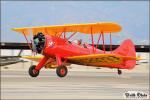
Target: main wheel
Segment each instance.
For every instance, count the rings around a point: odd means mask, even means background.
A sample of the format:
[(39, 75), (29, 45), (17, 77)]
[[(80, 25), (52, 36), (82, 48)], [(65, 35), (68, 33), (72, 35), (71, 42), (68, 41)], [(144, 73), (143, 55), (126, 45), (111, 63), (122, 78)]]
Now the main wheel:
[(122, 71), (118, 69), (118, 75), (121, 75), (122, 73)]
[(35, 70), (35, 67), (37, 66), (33, 65), (31, 67), (30, 65), (29, 71), (28, 71), (30, 76), (33, 77), (37, 77), (39, 75), (39, 71)]
[(66, 66), (62, 65), (60, 66), (58, 66), (56, 70), (56, 72), (57, 76), (61, 77), (65, 77), (66, 76), (68, 71)]

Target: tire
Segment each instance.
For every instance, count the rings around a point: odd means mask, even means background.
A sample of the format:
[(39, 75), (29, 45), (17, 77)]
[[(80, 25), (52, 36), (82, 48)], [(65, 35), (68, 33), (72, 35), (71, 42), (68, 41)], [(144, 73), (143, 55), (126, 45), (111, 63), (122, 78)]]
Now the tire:
[(33, 65), (31, 67), (30, 65), (29, 71), (28, 71), (30, 76), (33, 77), (37, 77), (39, 75), (39, 71), (35, 70), (35, 67), (37, 66)]
[(118, 75), (121, 75), (122, 73), (122, 71), (118, 69)]
[(68, 71), (67, 67), (63, 65), (57, 67), (56, 72), (57, 76), (61, 77), (65, 77), (67, 75)]

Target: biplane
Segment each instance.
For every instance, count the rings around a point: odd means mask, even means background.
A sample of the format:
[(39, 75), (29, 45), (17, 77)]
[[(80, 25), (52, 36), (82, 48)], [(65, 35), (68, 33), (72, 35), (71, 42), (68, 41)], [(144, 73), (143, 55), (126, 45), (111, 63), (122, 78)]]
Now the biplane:
[[(36, 77), (39, 75), (40, 69), (44, 67), (46, 68), (50, 67), (54, 65), (56, 69), (56, 73), (59, 77), (63, 77), (67, 75), (68, 71), (67, 66), (71, 64), (76, 64), (90, 66), (97, 67), (101, 67), (116, 68), (118, 71), (118, 75), (122, 74), (121, 68), (122, 69), (132, 69), (135, 67), (136, 61), (138, 58), (136, 56), (135, 48), (133, 43), (130, 39), (126, 39), (117, 49), (113, 50), (112, 49), (112, 33), (116, 33), (121, 31), (121, 26), (116, 23), (108, 22), (101, 22), (103, 23), (99, 23), (77, 24), (71, 24), (59, 25), (49, 26), (29, 27), (17, 28), (13, 28), (13, 30), (19, 32), (23, 34), (31, 50), (36, 53), (41, 54), (44, 56), (42, 57), (35, 57), (37, 58), (28, 57), (31, 59), (40, 62), (36, 65), (31, 65), (29, 69), (29, 75), (32, 77)], [(81, 43), (80, 39), (76, 42), (70, 41), (70, 40), (76, 33), (86, 34), (90, 34), (88, 35), (92, 37), (91, 38), (92, 45), (85, 43)], [(110, 51), (106, 51), (105, 48), (105, 44), (104, 35), (106, 34), (110, 34)], [(95, 46), (94, 42), (94, 35), (98, 33), (98, 39)], [(103, 48), (102, 50), (98, 49), (98, 46), (101, 39)], [(32, 34), (32, 39), (29, 41), (27, 37), (30, 34)]]

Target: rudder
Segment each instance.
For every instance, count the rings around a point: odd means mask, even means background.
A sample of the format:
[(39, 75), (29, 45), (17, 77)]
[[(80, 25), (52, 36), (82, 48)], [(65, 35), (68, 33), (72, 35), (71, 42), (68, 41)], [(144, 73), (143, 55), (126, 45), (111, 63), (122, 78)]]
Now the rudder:
[[(123, 41), (123, 43), (115, 50), (112, 52), (118, 55), (125, 56), (136, 57), (136, 53), (134, 44), (133, 43), (130, 39), (125, 39), (127, 40)], [(129, 69), (133, 69), (135, 67), (136, 61), (137, 60), (128, 60), (123, 63), (123, 68)]]

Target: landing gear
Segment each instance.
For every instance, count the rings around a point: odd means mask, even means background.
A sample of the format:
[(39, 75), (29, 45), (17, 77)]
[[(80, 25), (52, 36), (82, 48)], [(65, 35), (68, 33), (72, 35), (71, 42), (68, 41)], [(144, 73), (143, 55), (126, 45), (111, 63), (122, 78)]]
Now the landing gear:
[(118, 70), (118, 75), (121, 75), (122, 73), (122, 72), (119, 68)]
[(66, 66), (62, 65), (61, 65), (57, 67), (56, 72), (57, 76), (61, 77), (65, 77), (66, 76), (68, 71)]
[(35, 65), (31, 65), (28, 72), (31, 77), (37, 77), (39, 75), (39, 71), (35, 70), (36, 65), (35, 67)]

